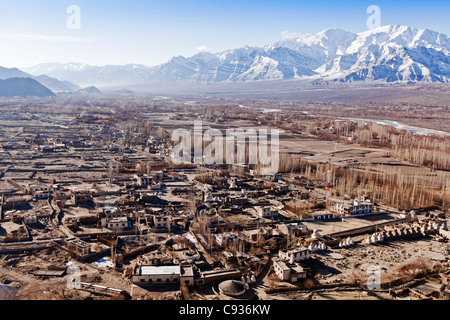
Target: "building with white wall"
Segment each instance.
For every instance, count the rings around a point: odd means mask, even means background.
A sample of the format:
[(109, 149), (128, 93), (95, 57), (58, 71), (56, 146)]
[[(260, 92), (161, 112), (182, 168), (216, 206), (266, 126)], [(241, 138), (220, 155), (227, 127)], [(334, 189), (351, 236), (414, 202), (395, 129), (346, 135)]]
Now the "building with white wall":
[(307, 275), (306, 270), (300, 265), (296, 263), (292, 264), (286, 262), (280, 259), (273, 259), (274, 272), (279, 278), (284, 281), (288, 281), (293, 283), (297, 282), (301, 279), (305, 279)]
[(170, 225), (172, 222), (169, 216), (163, 215), (154, 215), (153, 217), (153, 221), (155, 228), (159, 229), (160, 228), (164, 228), (168, 229), (170, 226)]
[(291, 270), (290, 269), (283, 260), (279, 259), (274, 259), (273, 262), (273, 266), (275, 274), (282, 280), (285, 281), (290, 281), (291, 277), (290, 279)]
[(221, 246), (223, 246), (230, 243), (231, 242), (235, 242), (239, 241), (239, 235), (236, 233), (229, 232), (225, 233), (217, 234), (215, 237), (216, 242)]
[(51, 191), (52, 191), (50, 187), (43, 185), (32, 185), (29, 187), (32, 194), (36, 199), (45, 199), (51, 196)]
[(279, 257), (284, 260), (288, 261), (290, 263), (298, 262), (303, 261), (309, 259), (310, 252), (309, 249), (304, 247), (300, 247), (295, 249), (286, 251), (280, 250), (279, 253)]
[(365, 214), (372, 213), (374, 208), (373, 205), (370, 200), (364, 199), (360, 199), (362, 200), (356, 200), (355, 199), (353, 203), (345, 202), (341, 202), (336, 204), (335, 209), (338, 214), (343, 215), (350, 215)]
[(319, 211), (312, 213), (313, 220), (324, 220), (333, 219), (335, 217), (333, 213), (326, 211)]
[(110, 229), (111, 230), (122, 231), (127, 228), (128, 228), (128, 221), (127, 217), (126, 217), (122, 216), (124, 217), (111, 218), (106, 221), (106, 228)]
[(135, 180), (136, 178), (137, 184), (137, 185), (141, 187), (145, 187), (149, 186), (152, 182), (152, 178), (149, 176), (145, 174), (141, 175), (134, 175)]
[(178, 264), (174, 266), (139, 266), (135, 271), (132, 277), (133, 283), (138, 284), (150, 284), (157, 283), (155, 284), (179, 283), (180, 279), (181, 272), (181, 268)]
[(145, 265), (136, 267), (132, 276), (132, 280), (134, 284), (140, 285), (157, 284), (177, 284), (189, 286), (193, 286), (195, 284), (194, 279), (194, 271), (192, 266), (169, 265), (159, 266), (154, 266)]
[(128, 228), (129, 224), (128, 219), (118, 207), (110, 207), (104, 208), (98, 213), (98, 219), (99, 217), (101, 227), (116, 231), (122, 231)]
[(258, 216), (265, 218), (277, 217), (278, 216), (278, 212), (274, 210), (273, 209), (272, 211), (270, 206), (257, 206), (256, 209)]

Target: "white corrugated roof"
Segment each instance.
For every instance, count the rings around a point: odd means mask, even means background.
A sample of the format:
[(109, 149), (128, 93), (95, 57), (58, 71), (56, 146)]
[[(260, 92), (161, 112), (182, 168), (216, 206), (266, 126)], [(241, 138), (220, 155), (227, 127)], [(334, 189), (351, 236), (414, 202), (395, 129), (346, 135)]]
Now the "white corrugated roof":
[(169, 275), (173, 274), (174, 275), (178, 275), (181, 273), (180, 266), (176, 265), (177, 266), (141, 266), (140, 273), (140, 275)]

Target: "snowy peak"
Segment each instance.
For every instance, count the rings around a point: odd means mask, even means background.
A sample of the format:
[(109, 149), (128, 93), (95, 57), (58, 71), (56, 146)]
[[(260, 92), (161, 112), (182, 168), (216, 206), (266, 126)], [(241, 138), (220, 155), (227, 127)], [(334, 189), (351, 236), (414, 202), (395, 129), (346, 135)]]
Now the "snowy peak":
[(353, 33), (339, 29), (327, 29), (319, 33), (311, 34), (287, 35), (284, 38), (269, 47), (285, 47), (290, 49), (318, 59), (322, 58), (333, 58), (340, 54), (342, 54), (345, 50), (355, 39), (357, 35)]
[(217, 53), (201, 52), (191, 57), (176, 56), (160, 66), (149, 67), (141, 65), (108, 66), (96, 67), (78, 63), (60, 64), (43, 64), (24, 70), (34, 75), (46, 74), (61, 80), (71, 81), (84, 86), (123, 85), (145, 84), (151, 81), (190, 81), (199, 83), (252, 81), (282, 79), (299, 79), (347, 82), (348, 81), (373, 81), (398, 83), (413, 82), (448, 82), (450, 78), (450, 41), (448, 36), (435, 31), (404, 26), (384, 26), (379, 28), (362, 32), (358, 34), (336, 28), (330, 28), (320, 32), (311, 34), (292, 34), (284, 33), (280, 41), (264, 47), (253, 47), (247, 46)]
[(425, 29), (420, 30), (415, 28), (404, 26), (386, 26), (360, 33), (355, 40), (347, 49), (346, 54), (352, 54), (361, 51), (362, 49), (373, 45), (378, 46), (388, 46), (398, 48), (414, 48), (421, 47), (432, 48), (439, 51), (444, 50), (448, 53), (450, 50), (450, 46), (449, 37), (441, 33)]
[(297, 50), (300, 48), (312, 46), (319, 46), (325, 48), (329, 46), (340, 46), (351, 43), (355, 39), (357, 35), (353, 33), (339, 29), (335, 28), (330, 28), (323, 31), (317, 33), (311, 34), (284, 34), (284, 38), (273, 45), (275, 47), (287, 47), (293, 50)]

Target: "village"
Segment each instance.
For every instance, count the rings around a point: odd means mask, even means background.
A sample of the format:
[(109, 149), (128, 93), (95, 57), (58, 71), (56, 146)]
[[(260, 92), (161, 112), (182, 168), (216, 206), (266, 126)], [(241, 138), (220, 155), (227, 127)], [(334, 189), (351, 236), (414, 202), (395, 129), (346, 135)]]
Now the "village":
[[(0, 283), (17, 288), (18, 299), (113, 299), (198, 300), (345, 299), (446, 299), (450, 297), (449, 241), (450, 233), (446, 208), (435, 206), (418, 207), (410, 210), (382, 203), (363, 190), (357, 196), (339, 195), (333, 190), (338, 180), (336, 173), (339, 164), (331, 156), (321, 159), (321, 167), (307, 164), (303, 170), (262, 175), (260, 167), (243, 163), (221, 164), (172, 163), (171, 156), (175, 144), (169, 135), (178, 120), (186, 127), (195, 119), (221, 127), (232, 121), (225, 117), (201, 116), (203, 112), (180, 112), (178, 107), (161, 115), (160, 109), (149, 108), (147, 123), (126, 122), (136, 115), (118, 108), (112, 115), (100, 107), (80, 114), (71, 112), (50, 113), (34, 107), (20, 112), (7, 110), (1, 115), (0, 162)], [(43, 286), (48, 296), (42, 295)]]

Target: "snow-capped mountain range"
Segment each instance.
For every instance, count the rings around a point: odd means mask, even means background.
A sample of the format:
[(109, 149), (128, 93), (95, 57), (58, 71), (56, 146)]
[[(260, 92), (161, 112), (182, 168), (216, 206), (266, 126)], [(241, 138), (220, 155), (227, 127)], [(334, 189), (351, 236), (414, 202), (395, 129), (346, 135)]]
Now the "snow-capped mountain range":
[(152, 67), (137, 64), (119, 66), (115, 65), (103, 66), (93, 66), (77, 63), (62, 64), (58, 63), (41, 64), (23, 70), (35, 76), (44, 74), (65, 81), (69, 81), (84, 86), (90, 85), (103, 86), (144, 84), (153, 81), (190, 81), (196, 83), (229, 82), (243, 82), (261, 80), (286, 79), (308, 79), (312, 81), (337, 82), (367, 81), (389, 83), (450, 82), (450, 41), (447, 35), (427, 29), (420, 29), (404, 26), (385, 26), (357, 34), (333, 28), (314, 34), (290, 35), (275, 43), (264, 47), (245, 47), (217, 53), (201, 52), (189, 58), (178, 56), (161, 65)]

